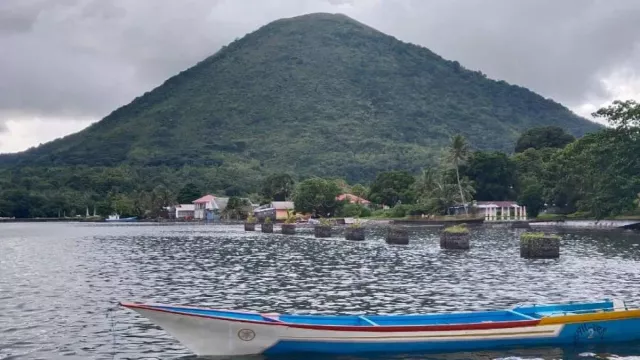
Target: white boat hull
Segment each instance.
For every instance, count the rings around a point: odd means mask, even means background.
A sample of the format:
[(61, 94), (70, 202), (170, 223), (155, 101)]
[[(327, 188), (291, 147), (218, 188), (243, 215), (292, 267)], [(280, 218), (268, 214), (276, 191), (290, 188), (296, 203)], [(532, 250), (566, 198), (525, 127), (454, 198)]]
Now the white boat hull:
[(153, 304), (120, 304), (137, 312), (165, 330), (196, 354), (204, 356), (227, 356), (265, 354), (322, 353), (329, 354), (442, 352), (482, 350), (510, 347), (591, 344), (615, 341), (640, 341), (640, 309), (629, 309), (624, 302), (607, 300), (585, 303), (547, 304), (515, 307), (507, 310), (450, 313), (446, 314), (400, 315), (343, 315), (335, 316), (313, 315), (273, 315), (248, 312)]
[(228, 356), (261, 354), (273, 349), (277, 351), (278, 342), (287, 342), (295, 347), (295, 343), (306, 344), (313, 343), (317, 346), (325, 345), (328, 354), (332, 352), (329, 347), (337, 346), (335, 353), (349, 352), (343, 345), (352, 344), (362, 345), (385, 344), (391, 346), (395, 344), (428, 346), (428, 343), (438, 343), (456, 341), (474, 342), (552, 338), (556, 338), (562, 329), (563, 325), (536, 326), (500, 329), (447, 331), (402, 332), (334, 331), (292, 328), (281, 325), (248, 323), (164, 312), (139, 308), (133, 308), (139, 313), (161, 327), (197, 355), (202, 356)]

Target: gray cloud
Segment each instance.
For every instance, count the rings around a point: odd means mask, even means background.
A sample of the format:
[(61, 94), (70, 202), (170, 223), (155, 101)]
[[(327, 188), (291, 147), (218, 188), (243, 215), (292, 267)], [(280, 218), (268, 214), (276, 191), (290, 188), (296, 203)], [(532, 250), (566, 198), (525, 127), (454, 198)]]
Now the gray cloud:
[(619, 69), (635, 75), (640, 73), (640, 2), (632, 0), (568, 0), (564, 1), (538, 0), (523, 1), (503, 0), (486, 1), (474, 0), (253, 0), (1, 0), (0, 8), (0, 118), (39, 116), (58, 118), (101, 117), (216, 51), (223, 45), (275, 19), (313, 12), (341, 12), (403, 40), (425, 46), (446, 58), (458, 61), (468, 68), (480, 70), (492, 77), (522, 85), (570, 106), (577, 106), (588, 98), (608, 96), (599, 79)]

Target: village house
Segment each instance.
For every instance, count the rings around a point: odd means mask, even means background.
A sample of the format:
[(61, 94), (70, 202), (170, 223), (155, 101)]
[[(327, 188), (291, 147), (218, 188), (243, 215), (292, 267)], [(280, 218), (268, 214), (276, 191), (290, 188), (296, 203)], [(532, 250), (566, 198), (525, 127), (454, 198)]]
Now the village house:
[(260, 206), (254, 209), (254, 214), (259, 220), (263, 220), (267, 217), (271, 218), (276, 221), (284, 221), (287, 217), (287, 211), (289, 210), (294, 211), (294, 203), (291, 201), (272, 201), (271, 203)]
[[(467, 205), (467, 212), (476, 216), (483, 216), (488, 220), (516, 220), (522, 218), (526, 218), (526, 207), (518, 205), (516, 201), (474, 201), (473, 203)], [(465, 214), (465, 207), (461, 204), (457, 204), (457, 205), (450, 207), (448, 212), (453, 215), (460, 215)]]
[(220, 212), (224, 210), (228, 202), (228, 198), (224, 198), (216, 197), (209, 194), (193, 201), (194, 207), (194, 218), (200, 220), (213, 220), (219, 217)]
[(275, 210), (275, 211), (276, 220), (286, 220), (287, 216), (287, 211), (289, 210), (293, 211), (294, 209), (294, 203), (291, 201), (274, 201), (270, 203), (272, 204), (271, 205)]
[[(219, 197), (209, 194), (193, 201), (194, 209), (194, 218), (202, 220), (218, 220), (224, 216), (224, 211), (227, 207), (230, 197)], [(249, 204), (242, 209), (242, 210), (248, 213), (258, 206), (252, 203), (250, 199), (246, 198), (239, 198)]]
[[(526, 218), (526, 207), (518, 205), (516, 201), (479, 201), (475, 203), (474, 207), (488, 219), (515, 219)], [(499, 210), (499, 216), (498, 213), (498, 208)]]

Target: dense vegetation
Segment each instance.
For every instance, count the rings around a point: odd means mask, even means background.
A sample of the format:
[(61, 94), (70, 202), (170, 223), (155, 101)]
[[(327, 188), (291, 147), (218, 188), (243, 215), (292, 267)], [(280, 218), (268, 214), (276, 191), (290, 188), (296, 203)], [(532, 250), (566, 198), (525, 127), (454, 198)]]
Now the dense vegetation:
[(157, 88), (139, 97), (83, 131), (20, 153), (0, 156), (0, 164), (46, 167), (54, 171), (73, 171), (75, 166), (105, 167), (157, 167), (181, 171), (182, 166), (205, 167), (221, 174), (222, 180), (253, 177), (257, 174), (286, 171), (304, 176), (318, 175), (341, 176), (350, 181), (371, 181), (379, 172), (395, 169), (417, 172), (427, 164), (435, 164), (438, 149), (446, 144), (452, 135), (461, 133), (475, 149), (511, 151), (519, 133), (532, 127), (556, 125), (577, 137), (596, 130), (599, 126), (575, 115), (561, 105), (520, 87), (489, 79), (482, 73), (468, 70), (455, 61), (447, 61), (425, 48), (402, 42), (342, 15), (313, 14), (273, 22), (230, 44), (205, 60), (173, 77)]
[[(238, 207), (229, 209), (235, 218), (247, 212), (239, 208), (247, 206), (237, 196), (247, 196), (262, 203), (274, 200), (294, 200), (297, 210), (324, 216), (379, 216), (402, 217), (408, 214), (446, 214), (451, 206), (469, 201), (516, 200), (528, 208), (530, 216), (536, 216), (544, 207), (553, 212), (577, 216), (601, 218), (621, 215), (640, 214), (640, 133), (640, 105), (632, 101), (618, 102), (600, 110), (595, 115), (607, 118), (612, 126), (574, 141), (561, 148), (549, 141), (548, 132), (538, 128), (523, 134), (532, 145), (523, 151), (510, 155), (497, 151), (471, 150), (464, 137), (454, 136), (443, 150), (438, 164), (427, 166), (417, 173), (400, 170), (379, 172), (371, 183), (350, 184), (341, 177), (306, 177), (283, 173), (274, 173), (265, 177), (244, 178), (233, 174), (220, 173), (219, 169), (186, 166), (178, 170), (160, 167), (136, 167), (129, 165), (114, 167), (97, 167), (77, 166), (64, 169), (56, 167), (24, 167), (0, 170), (0, 217), (46, 217), (83, 215), (88, 209), (104, 216), (116, 210), (121, 214), (154, 217), (161, 214), (162, 207), (176, 203), (187, 203), (207, 193), (231, 196), (230, 204), (238, 203)], [(346, 191), (375, 202), (374, 211), (357, 204), (347, 204), (335, 201), (335, 196)], [(387, 205), (387, 210), (375, 209)], [(539, 139), (531, 134), (540, 134)]]
[[(486, 78), (482, 73), (465, 70), (458, 62), (445, 60), (423, 47), (406, 44), (341, 15), (316, 14), (276, 21), (236, 41), (195, 66), (179, 74), (85, 130), (18, 154), (0, 155), (0, 216), (33, 217), (84, 214), (87, 208), (104, 216), (116, 210), (127, 215), (156, 216), (163, 205), (187, 202), (207, 193), (236, 197), (247, 196), (258, 202), (295, 198), (298, 186), (316, 175), (337, 184), (338, 188), (389, 206), (388, 215), (412, 213), (444, 213), (447, 207), (462, 201), (519, 199), (534, 213), (546, 204), (562, 212), (582, 211), (598, 217), (631, 212), (637, 204), (638, 174), (637, 120), (629, 120), (637, 109), (633, 103), (620, 103), (599, 113), (620, 125), (608, 130), (574, 115), (564, 107), (520, 87)], [(368, 215), (369, 210), (353, 205), (313, 202), (305, 204), (318, 213)], [(333, 186), (317, 183), (307, 189), (325, 188), (335, 192)]]
[[(570, 142), (563, 147), (561, 143), (570, 137), (565, 133), (544, 127), (525, 132), (517, 142), (517, 146), (528, 143), (529, 147), (511, 156), (495, 151), (468, 151), (465, 138), (453, 136), (439, 165), (427, 167), (416, 177), (404, 171), (393, 171), (380, 173), (369, 187), (368, 198), (381, 205), (388, 205), (391, 209), (374, 211), (373, 215), (396, 217), (421, 214), (446, 214), (452, 206), (467, 202), (471, 199), (489, 201), (516, 200), (527, 207), (530, 216), (535, 217), (544, 207), (550, 212), (577, 217), (598, 219), (623, 215), (640, 215), (640, 126), (640, 104), (633, 101), (616, 101), (610, 106), (597, 111), (594, 115), (608, 119), (611, 127)], [(361, 206), (337, 204), (334, 208), (337, 214), (347, 216), (368, 216), (370, 211)], [(302, 185), (312, 180), (305, 180), (294, 191), (294, 200), (299, 196), (319, 198), (323, 192), (317, 189), (313, 191)], [(330, 180), (315, 179), (315, 183)]]

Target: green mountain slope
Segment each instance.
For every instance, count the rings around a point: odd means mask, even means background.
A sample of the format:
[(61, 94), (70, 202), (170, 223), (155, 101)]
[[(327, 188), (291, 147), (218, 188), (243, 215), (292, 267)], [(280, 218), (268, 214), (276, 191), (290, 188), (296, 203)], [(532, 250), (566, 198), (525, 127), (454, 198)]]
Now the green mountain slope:
[(294, 171), (299, 174), (338, 175), (351, 180), (372, 179), (378, 171), (390, 169), (417, 170), (434, 160), (438, 150), (452, 134), (463, 133), (474, 148), (511, 151), (519, 133), (533, 126), (558, 125), (577, 137), (601, 127), (577, 116), (561, 105), (520, 87), (488, 79), (482, 73), (466, 70), (456, 61), (447, 61), (425, 48), (405, 43), (342, 15), (312, 14), (273, 22), (228, 45), (212, 56), (174, 77), (83, 131), (20, 153), (0, 156), (0, 164), (63, 166), (71, 165), (112, 166), (121, 164), (178, 167), (186, 164), (211, 167), (234, 165), (258, 171)]

